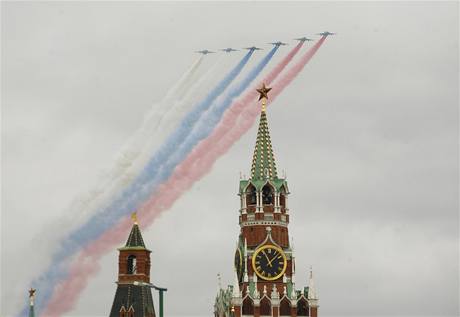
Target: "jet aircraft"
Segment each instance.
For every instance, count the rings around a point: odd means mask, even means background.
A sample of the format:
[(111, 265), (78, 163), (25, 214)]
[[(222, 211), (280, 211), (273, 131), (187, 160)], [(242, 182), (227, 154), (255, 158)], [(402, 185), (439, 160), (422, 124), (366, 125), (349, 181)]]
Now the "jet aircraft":
[(301, 42), (309, 41), (313, 41), (314, 40), (306, 37), (300, 37), (302, 38), (298, 38), (294, 39), (297, 40)]
[(335, 33), (331, 33), (331, 32), (326, 31), (324, 32), (316, 34), (319, 35), (324, 36), (335, 35)]
[(216, 53), (215, 52), (207, 50), (206, 48), (205, 50), (197, 51), (195, 52), (198, 53), (205, 55), (212, 53)]
[(268, 43), (273, 45), (276, 46), (282, 46), (287, 45), (287, 44), (280, 41), (275, 42), (270, 43)]
[(227, 53), (233, 52), (234, 51), (238, 51), (238, 50), (231, 48), (224, 48), (226, 49), (221, 49), (221, 51), (223, 51)]
[(253, 46), (252, 47), (248, 47), (244, 48), (244, 49), (252, 51), (257, 50), (261, 50), (263, 49)]

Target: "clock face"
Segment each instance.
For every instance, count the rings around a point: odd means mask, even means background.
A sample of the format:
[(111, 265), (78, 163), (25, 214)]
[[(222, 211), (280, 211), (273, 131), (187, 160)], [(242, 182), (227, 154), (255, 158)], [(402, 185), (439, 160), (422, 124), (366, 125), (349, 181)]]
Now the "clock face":
[(265, 245), (256, 250), (253, 255), (252, 260), (253, 269), (259, 277), (265, 280), (275, 280), (281, 277), (284, 273), (286, 269), (287, 265), (287, 260), (283, 250), (279, 248), (272, 245)]
[(241, 252), (239, 248), (238, 247), (235, 253), (234, 264), (238, 277), (239, 280), (241, 281), (243, 269), (242, 262), (242, 256)]

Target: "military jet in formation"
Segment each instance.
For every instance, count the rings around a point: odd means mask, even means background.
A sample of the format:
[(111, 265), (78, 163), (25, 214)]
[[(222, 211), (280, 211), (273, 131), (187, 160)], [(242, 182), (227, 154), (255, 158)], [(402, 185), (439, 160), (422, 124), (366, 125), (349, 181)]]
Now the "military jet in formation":
[(299, 38), (293, 39), (301, 42), (309, 41), (313, 41), (314, 40), (306, 37), (303, 37)]
[(335, 33), (331, 33), (331, 32), (326, 31), (324, 32), (316, 34), (319, 35), (324, 36), (335, 35)]
[[(268, 43), (277, 47), (287, 45), (289, 44), (278, 41), (276, 42)], [(205, 55), (213, 53), (217, 53), (216, 52), (205, 49), (206, 50), (197, 51), (195, 52)], [(328, 31), (323, 31), (325, 32), (317, 33), (317, 35), (325, 36), (334, 35), (337, 33), (333, 33)], [(248, 47), (242, 48), (250, 51), (261, 50), (263, 49), (255, 46), (251, 46), (253, 47)], [(221, 49), (219, 50), (228, 53), (230, 53), (236, 51), (240, 51), (236, 49), (230, 48)], [(302, 42), (310, 41), (314, 40), (306, 37), (303, 37), (299, 38), (293, 39)]]
[(243, 48), (250, 51), (261, 50), (263, 49), (253, 46), (251, 47), (249, 47)]
[(286, 45), (287, 45), (287, 44), (280, 41), (276, 41), (278, 42), (267, 43), (275, 46), (279, 46), (277, 47), (284, 45), (282, 46)]
[(238, 51), (238, 50), (231, 48), (224, 48), (226, 49), (221, 49), (221, 51), (223, 51), (227, 53), (230, 53), (234, 51)]
[(213, 53), (215, 53), (215, 52), (207, 50), (206, 48), (205, 50), (197, 51), (195, 52), (198, 53), (205, 55)]

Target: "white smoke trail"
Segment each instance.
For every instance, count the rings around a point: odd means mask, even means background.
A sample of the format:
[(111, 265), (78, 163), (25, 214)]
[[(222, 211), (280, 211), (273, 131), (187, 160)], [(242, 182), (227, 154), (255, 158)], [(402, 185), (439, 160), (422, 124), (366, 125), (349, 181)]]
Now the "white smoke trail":
[(126, 168), (130, 166), (130, 162), (133, 161), (140, 152), (143, 146), (146, 135), (151, 135), (158, 127), (163, 118), (168, 112), (171, 106), (187, 92), (193, 82), (196, 80), (197, 70), (203, 60), (203, 56), (201, 56), (189, 69), (181, 78), (178, 83), (171, 88), (166, 94), (164, 98), (156, 104), (151, 107), (149, 111), (145, 114), (144, 119), (142, 124), (134, 133), (118, 154), (114, 166), (112, 170), (106, 172), (104, 184), (109, 184), (123, 174)]
[(217, 74), (222, 72), (220, 69), (222, 55), (200, 79), (192, 84), (180, 100), (175, 100), (174, 103), (170, 104), (166, 112), (156, 126), (152, 125), (149, 129), (144, 129), (142, 134), (137, 139), (142, 145), (137, 153), (124, 160), (123, 172), (111, 178), (110, 183), (107, 183), (103, 191), (99, 191), (98, 196), (92, 203), (87, 205), (86, 208), (89, 213), (102, 207), (116, 194), (132, 182), (133, 179), (139, 174), (158, 147), (162, 144), (165, 138), (176, 128), (183, 116), (209, 88), (210, 80)]
[[(164, 121), (162, 117), (166, 117), (171, 110), (179, 102), (174, 98), (180, 98), (193, 95), (193, 91), (197, 90), (196, 84), (197, 80), (198, 70), (203, 61), (202, 55), (192, 65), (175, 85), (169, 89), (164, 98), (159, 102), (153, 105), (145, 116), (142, 125), (133, 135), (120, 151), (116, 157), (111, 169), (101, 174), (95, 185), (91, 186), (87, 192), (79, 195), (75, 198), (60, 218), (47, 225), (40, 235), (40, 240), (49, 241), (54, 241), (60, 238), (63, 233), (83, 222), (113, 193), (113, 191), (119, 188), (120, 180), (125, 181), (124, 175), (132, 173), (132, 162), (138, 159), (140, 153), (144, 152), (145, 141), (155, 137), (154, 133)], [(42, 254), (48, 254), (50, 251), (48, 247)], [(46, 262), (48, 259), (38, 259), (36, 260)], [(205, 76), (209, 76), (210, 71), (208, 71)], [(197, 82), (203, 82), (202, 79)], [(49, 245), (47, 242), (43, 245)]]

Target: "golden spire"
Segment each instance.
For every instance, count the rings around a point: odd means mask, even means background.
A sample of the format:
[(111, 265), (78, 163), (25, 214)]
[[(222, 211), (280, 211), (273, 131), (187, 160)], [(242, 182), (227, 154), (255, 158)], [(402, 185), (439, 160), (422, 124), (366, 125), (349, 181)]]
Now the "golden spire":
[(265, 112), (266, 110), (266, 102), (268, 98), (268, 93), (272, 88), (267, 87), (266, 88), (265, 83), (263, 83), (261, 88), (257, 89), (257, 92), (259, 92), (259, 102), (262, 98), (262, 111)]
[(138, 224), (137, 213), (135, 212), (134, 211), (131, 215), (131, 219), (133, 220), (134, 224), (138, 225), (136, 224)]

